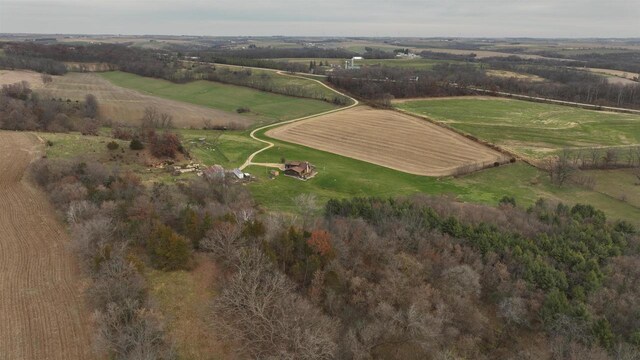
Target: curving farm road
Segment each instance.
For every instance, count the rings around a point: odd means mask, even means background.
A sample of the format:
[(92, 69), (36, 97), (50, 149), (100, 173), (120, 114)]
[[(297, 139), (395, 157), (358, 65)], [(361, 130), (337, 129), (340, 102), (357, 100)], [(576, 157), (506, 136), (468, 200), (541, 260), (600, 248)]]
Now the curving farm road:
[(73, 255), (68, 247), (69, 239), (64, 227), (56, 219), (55, 214), (45, 194), (23, 178), (28, 165), (40, 152), (41, 145), (34, 134), (0, 131), (0, 360), (90, 359), (95, 357), (90, 346), (89, 316), (84, 305), (80, 279)]
[[(255, 156), (262, 152), (267, 150), (274, 146), (274, 143), (267, 140), (261, 139), (256, 136), (256, 133), (265, 129), (292, 123), (329, 114), (349, 109), (359, 105), (359, 101), (348, 95), (338, 91), (319, 80), (311, 79), (307, 77), (289, 74), (281, 71), (272, 70), (281, 75), (306, 79), (310, 81), (314, 81), (329, 89), (339, 95), (349, 98), (353, 103), (348, 106), (312, 115), (290, 120), (267, 125), (253, 130), (250, 134), (251, 138), (268, 145), (265, 147), (251, 154), (244, 163), (238, 168), (243, 171), (247, 166), (256, 165), (254, 166), (276, 167), (280, 164), (262, 163), (256, 163), (252, 162)], [(260, 69), (263, 70), (271, 70), (269, 69)]]

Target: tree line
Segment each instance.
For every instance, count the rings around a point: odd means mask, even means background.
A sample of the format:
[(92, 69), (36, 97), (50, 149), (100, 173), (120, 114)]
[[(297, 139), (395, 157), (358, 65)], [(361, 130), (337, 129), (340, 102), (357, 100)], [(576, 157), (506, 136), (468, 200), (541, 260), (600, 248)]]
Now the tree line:
[(581, 71), (564, 68), (517, 65), (502, 60), (489, 63), (492, 68), (521, 72), (540, 76), (550, 80), (537, 82), (526, 79), (496, 77), (488, 75), (484, 67), (470, 64), (455, 64), (447, 63), (434, 65), (431, 70), (416, 70), (385, 67), (335, 71), (328, 78), (329, 82), (355, 95), (374, 102), (383, 103), (390, 98), (405, 98), (425, 96), (443, 96), (460, 95), (470, 93), (465, 87), (476, 87), (490, 90), (597, 105), (640, 109), (640, 85), (623, 85), (610, 83), (603, 77)]
[(50, 98), (45, 98), (32, 91), (28, 82), (23, 81), (13, 84), (3, 85), (0, 91), (0, 129), (11, 130), (43, 131), (60, 132), (78, 131), (87, 135), (96, 135), (100, 125), (98, 118), (99, 112), (99, 105), (95, 96), (91, 94), (86, 95), (84, 102)]

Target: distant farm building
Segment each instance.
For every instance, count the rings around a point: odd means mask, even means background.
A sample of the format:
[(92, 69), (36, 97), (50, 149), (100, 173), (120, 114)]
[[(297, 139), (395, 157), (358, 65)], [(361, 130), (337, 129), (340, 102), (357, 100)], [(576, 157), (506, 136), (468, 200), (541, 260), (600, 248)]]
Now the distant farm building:
[(305, 180), (309, 179), (317, 174), (315, 167), (307, 161), (293, 161), (285, 163), (284, 174), (289, 176), (294, 177)]
[(345, 69), (359, 69), (360, 67), (360, 65), (355, 64), (355, 60), (363, 60), (363, 57), (359, 57), (353, 57), (352, 59), (348, 60), (345, 61)]

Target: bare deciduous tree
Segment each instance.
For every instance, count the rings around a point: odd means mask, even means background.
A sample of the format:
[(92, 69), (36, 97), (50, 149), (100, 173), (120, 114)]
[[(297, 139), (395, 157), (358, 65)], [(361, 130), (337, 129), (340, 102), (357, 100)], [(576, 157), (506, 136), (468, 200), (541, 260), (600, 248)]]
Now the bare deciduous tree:
[(99, 108), (98, 101), (94, 94), (89, 94), (85, 96), (84, 109), (84, 116), (88, 117), (89, 118), (95, 118), (98, 116)]
[(215, 321), (222, 327), (225, 337), (236, 340), (241, 340), (246, 354), (253, 358), (312, 359), (330, 359), (335, 357), (337, 349), (336, 341), (337, 333), (337, 324), (316, 309), (308, 302), (295, 293), (294, 286), (286, 277), (275, 269), (259, 250), (251, 249), (238, 255), (234, 274), (219, 296), (214, 300), (213, 311)]

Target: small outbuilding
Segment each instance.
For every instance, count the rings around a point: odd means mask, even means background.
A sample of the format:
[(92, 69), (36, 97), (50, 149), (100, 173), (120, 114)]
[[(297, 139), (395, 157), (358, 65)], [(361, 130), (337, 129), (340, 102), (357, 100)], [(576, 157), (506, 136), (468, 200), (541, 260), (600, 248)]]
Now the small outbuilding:
[(244, 173), (239, 169), (237, 168), (232, 171), (234, 175), (235, 176), (239, 179), (241, 180), (245, 178), (245, 173)]

